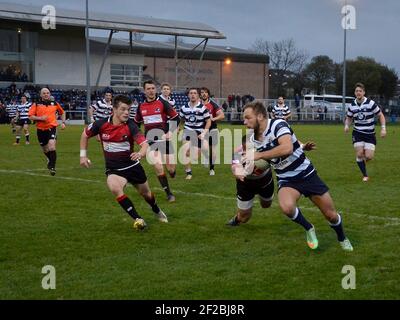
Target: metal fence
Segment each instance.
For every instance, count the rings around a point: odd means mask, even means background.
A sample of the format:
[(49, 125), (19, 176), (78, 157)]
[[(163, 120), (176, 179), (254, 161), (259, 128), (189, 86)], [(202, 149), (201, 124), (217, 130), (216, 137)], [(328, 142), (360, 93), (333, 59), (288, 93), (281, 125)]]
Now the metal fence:
[[(289, 107), (291, 111), (291, 116), (288, 121), (311, 122), (344, 122), (343, 113), (335, 111), (319, 112), (317, 108), (307, 107), (303, 107), (303, 101), (301, 101), (299, 111), (296, 109), (294, 100), (285, 100), (285, 102)], [(228, 106), (226, 110), (224, 110), (225, 116), (224, 122), (232, 122), (234, 123), (243, 122), (243, 105), (241, 104), (237, 105), (235, 103), (232, 107)], [(86, 110), (76, 110), (72, 111), (66, 110), (67, 119), (72, 120), (86, 120)], [(276, 103), (276, 100), (272, 99), (255, 99), (261, 102), (267, 107)], [(388, 122), (395, 123), (399, 121), (399, 117), (395, 115), (386, 117)], [(227, 99), (217, 98), (212, 99), (221, 106), (226, 102), (227, 104)]]

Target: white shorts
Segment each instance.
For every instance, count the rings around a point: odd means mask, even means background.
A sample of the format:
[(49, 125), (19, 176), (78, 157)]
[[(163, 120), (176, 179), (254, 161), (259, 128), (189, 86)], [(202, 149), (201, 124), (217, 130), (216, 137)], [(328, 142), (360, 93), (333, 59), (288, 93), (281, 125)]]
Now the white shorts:
[[(253, 207), (254, 199), (253, 197), (253, 199), (246, 201), (244, 201), (237, 199), (237, 205), (238, 209), (243, 210), (248, 210), (252, 208)], [(260, 196), (258, 196), (260, 200), (268, 202), (273, 200), (274, 196), (272, 194), (272, 196), (268, 198), (264, 198)]]
[(354, 148), (360, 148), (360, 147), (364, 149), (375, 151), (376, 146), (375, 145), (371, 143), (363, 142), (359, 141), (361, 142), (356, 142), (353, 144)]

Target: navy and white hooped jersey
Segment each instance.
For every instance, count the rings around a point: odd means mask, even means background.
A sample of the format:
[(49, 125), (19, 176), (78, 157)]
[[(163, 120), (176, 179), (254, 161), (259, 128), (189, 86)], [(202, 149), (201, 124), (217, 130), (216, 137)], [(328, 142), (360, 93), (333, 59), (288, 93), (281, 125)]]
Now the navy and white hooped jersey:
[(7, 104), (6, 107), (6, 113), (7, 113), (9, 118), (15, 118), (17, 114), (17, 105), (15, 104)]
[(268, 161), (274, 170), (279, 181), (287, 181), (305, 178), (315, 171), (315, 169), (311, 162), (306, 156), (297, 139), (293, 131), (287, 122), (281, 119), (275, 119), (271, 120), (268, 120), (267, 128), (263, 133), (263, 140), (261, 141), (255, 140), (254, 134), (251, 135), (250, 142), (254, 144), (257, 152), (261, 152), (271, 150), (279, 145), (278, 140), (281, 137), (285, 135), (290, 135), (293, 146), (293, 153), (287, 156), (270, 159)]
[(98, 100), (94, 105), (93, 103), (92, 107), (95, 111), (94, 116), (95, 120), (98, 120), (108, 118), (112, 113), (112, 108), (113, 108), (111, 104), (107, 104), (105, 100), (104, 99), (100, 99), (102, 100)]
[(353, 118), (354, 124), (353, 130), (366, 134), (375, 134), (375, 116), (379, 114), (381, 111), (379, 107), (373, 100), (364, 97), (364, 100), (360, 105), (357, 101), (357, 99), (354, 100), (351, 105), (348, 109), (347, 114), (348, 117)]
[(33, 103), (27, 102), (24, 104), (17, 105), (17, 111), (19, 115), (19, 119), (21, 120), (25, 120), (29, 119), (29, 117), (28, 113), (30, 108), (32, 104)]
[(132, 104), (130, 107), (129, 114), (129, 118), (133, 120), (134, 119), (138, 108), (138, 104)]
[(180, 118), (185, 120), (184, 128), (190, 130), (195, 130), (201, 133), (205, 127), (207, 121), (210, 117), (209, 111), (200, 101), (195, 107), (190, 107), (189, 102), (181, 107), (179, 114)]
[(157, 99), (160, 100), (158, 99), (162, 99), (170, 104), (171, 107), (175, 108), (176, 104), (176, 101), (170, 97), (165, 98), (164, 96), (160, 95), (159, 95)]
[(285, 105), (281, 107), (278, 105), (274, 105), (273, 109), (272, 110), (273, 117), (276, 119), (282, 119), (287, 116), (291, 114), (291, 112), (288, 106), (286, 105)]

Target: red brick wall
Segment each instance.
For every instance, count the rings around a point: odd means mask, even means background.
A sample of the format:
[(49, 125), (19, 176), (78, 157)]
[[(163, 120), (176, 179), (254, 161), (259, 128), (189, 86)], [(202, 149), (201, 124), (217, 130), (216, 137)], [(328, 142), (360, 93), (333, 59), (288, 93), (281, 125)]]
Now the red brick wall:
[[(259, 63), (232, 62), (229, 66), (223, 62), (217, 61), (203, 60), (199, 71), (195, 79), (191, 77), (184, 71), (179, 68), (178, 77), (178, 86), (182, 88), (193, 86), (199, 87), (204, 86), (210, 88), (212, 94), (216, 97), (226, 97), (232, 93), (241, 95), (250, 94), (258, 98), (268, 98), (268, 65)], [(144, 73), (150, 75), (159, 82), (168, 82), (175, 86), (175, 64), (174, 59), (166, 58), (145, 57), (145, 64), (147, 67)], [(200, 63), (198, 60), (180, 60), (179, 65), (180, 67), (196, 72)]]

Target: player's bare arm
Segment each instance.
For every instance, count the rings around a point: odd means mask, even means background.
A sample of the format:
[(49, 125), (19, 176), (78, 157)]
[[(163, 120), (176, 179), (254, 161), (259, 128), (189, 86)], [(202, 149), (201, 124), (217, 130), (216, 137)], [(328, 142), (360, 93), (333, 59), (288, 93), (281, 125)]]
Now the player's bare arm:
[(381, 111), (379, 114), (379, 119), (381, 126), (381, 128), (380, 137), (383, 138), (386, 136), (386, 121), (385, 117)]
[(262, 152), (254, 152), (254, 157), (251, 159), (252, 155), (245, 155), (242, 162), (245, 163), (251, 160), (257, 161), (257, 160), (262, 159), (266, 160), (275, 158), (289, 155), (293, 153), (293, 146), (291, 138), (291, 135), (287, 134), (284, 135), (277, 139), (279, 140), (278, 141), (279, 145), (271, 150)]
[(213, 121), (220, 121), (224, 119), (225, 118), (225, 114), (224, 113), (221, 109), (216, 112), (216, 117), (212, 118), (209, 118)]
[(65, 112), (61, 115), (62, 125), (61, 123), (61, 128), (63, 131), (66, 127), (66, 123), (65, 125), (66, 119), (66, 113)]
[(210, 128), (212, 123), (211, 120), (212, 119), (207, 119), (207, 121), (205, 127), (203, 131), (199, 136), (200, 141), (201, 140), (205, 140), (204, 139), (206, 135), (209, 131), (209, 127)]
[(133, 152), (130, 156), (130, 157), (132, 161), (139, 160), (142, 158), (144, 158), (146, 156), (147, 150), (149, 146), (149, 145), (146, 141), (140, 144), (141, 147), (139, 151), (137, 152)]
[(352, 118), (351, 118), (347, 116), (346, 115), (345, 121), (344, 132), (347, 133), (349, 132), (349, 128), (352, 122)]
[(88, 142), (89, 138), (85, 132), (84, 130), (81, 135), (80, 144), (80, 166), (87, 168), (89, 168), (91, 163), (87, 156)]

